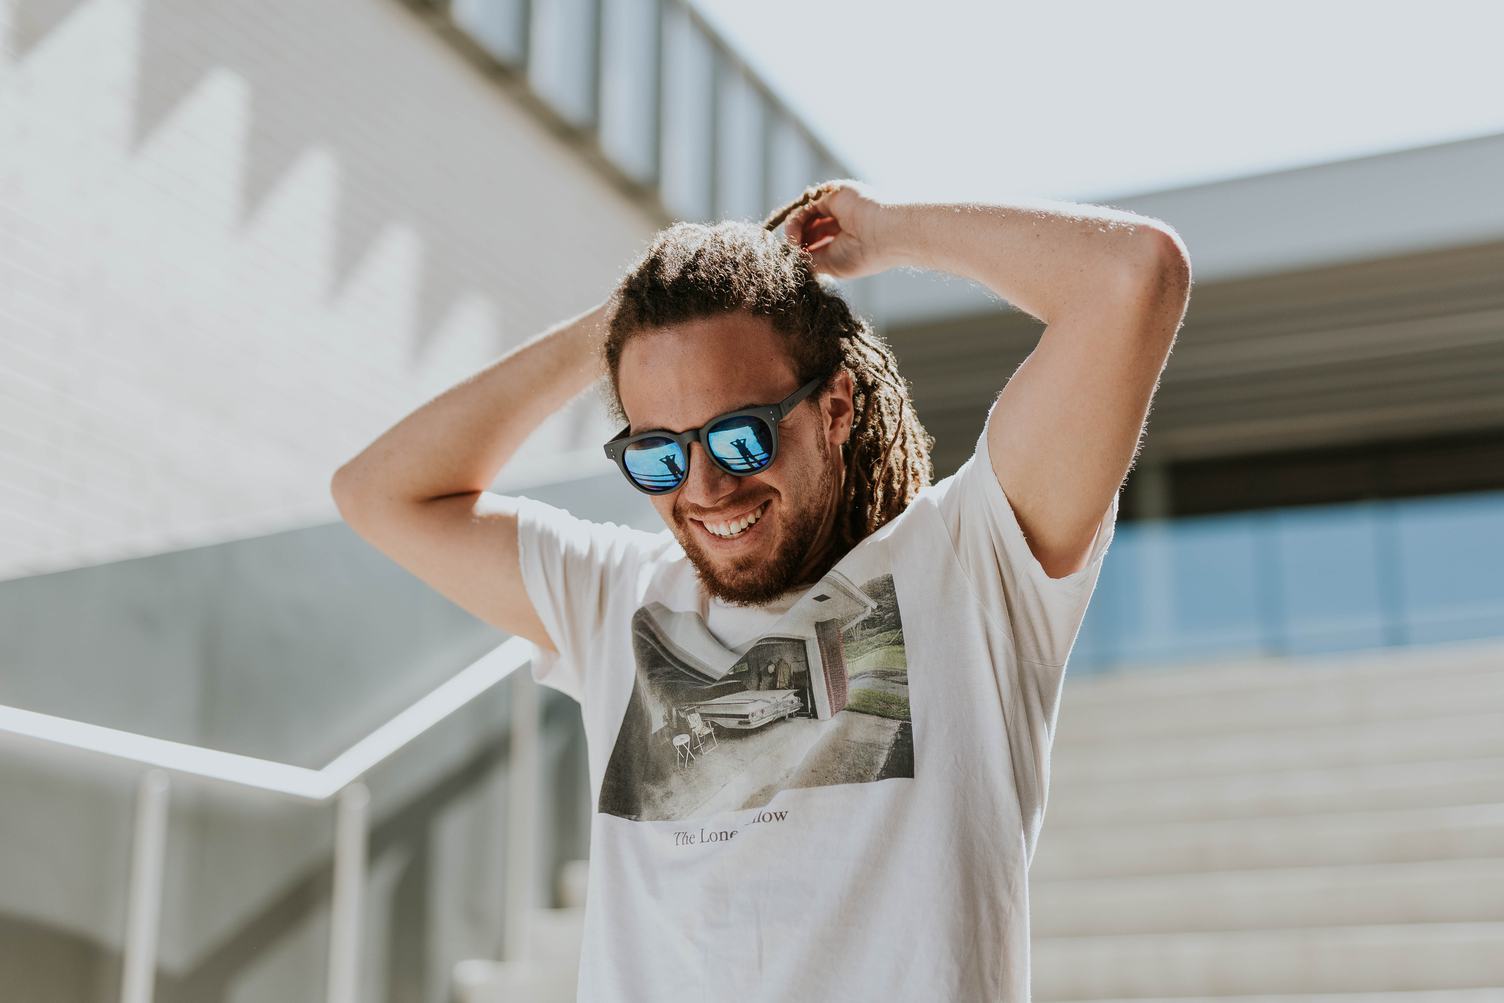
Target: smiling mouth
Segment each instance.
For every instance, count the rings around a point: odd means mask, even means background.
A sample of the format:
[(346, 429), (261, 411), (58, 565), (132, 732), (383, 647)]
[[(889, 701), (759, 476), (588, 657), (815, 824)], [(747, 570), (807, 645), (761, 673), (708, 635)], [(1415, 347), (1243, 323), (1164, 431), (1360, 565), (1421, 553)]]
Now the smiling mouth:
[(750, 534), (763, 519), (771, 503), (771, 498), (746, 514), (733, 520), (706, 521), (692, 518), (707, 534), (719, 540), (734, 540)]

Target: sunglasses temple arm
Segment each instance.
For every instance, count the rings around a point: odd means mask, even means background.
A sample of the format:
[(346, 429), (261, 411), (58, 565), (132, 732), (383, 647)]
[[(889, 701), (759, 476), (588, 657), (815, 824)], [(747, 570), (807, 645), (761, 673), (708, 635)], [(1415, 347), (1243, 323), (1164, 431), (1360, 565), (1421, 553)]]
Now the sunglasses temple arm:
[(793, 401), (778, 404), (778, 412), (780, 421), (790, 413), (823, 383), (823, 379), (818, 378), (811, 381), (795, 393)]

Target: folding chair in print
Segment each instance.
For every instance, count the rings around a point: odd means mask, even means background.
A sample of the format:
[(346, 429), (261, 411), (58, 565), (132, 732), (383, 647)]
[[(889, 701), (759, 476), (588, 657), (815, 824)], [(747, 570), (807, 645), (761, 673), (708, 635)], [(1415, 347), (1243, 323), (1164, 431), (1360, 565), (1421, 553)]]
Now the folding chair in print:
[(718, 739), (714, 732), (713, 723), (704, 722), (698, 711), (689, 711), (685, 717), (696, 743), (696, 749), (702, 753), (705, 751), (704, 742), (704, 737), (708, 735), (713, 743), (709, 748), (713, 749), (718, 748)]

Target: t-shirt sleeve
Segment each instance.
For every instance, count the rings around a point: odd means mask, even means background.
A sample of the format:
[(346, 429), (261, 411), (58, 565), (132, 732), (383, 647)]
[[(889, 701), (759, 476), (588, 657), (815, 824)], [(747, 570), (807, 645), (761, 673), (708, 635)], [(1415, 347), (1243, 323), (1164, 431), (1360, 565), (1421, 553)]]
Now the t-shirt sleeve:
[(599, 647), (614, 617), (628, 617), (637, 579), (662, 546), (662, 536), (608, 522), (603, 523), (582, 519), (563, 509), (535, 499), (518, 496), (518, 549), (523, 584), (558, 653), (534, 644), (531, 671), (534, 680), (566, 694), (583, 704), (593, 687), (593, 675), (602, 663)]
[(975, 594), (987, 613), (1006, 625), (1019, 657), (1050, 666), (1064, 666), (1077, 635), (1116, 526), (1119, 497), (1115, 492), (1100, 522), (1085, 564), (1078, 571), (1059, 578), (1050, 577), (1033, 553), (1015, 513), (993, 470), (987, 439), (990, 413), (971, 456), (954, 475), (937, 485), (939, 508), (948, 527), (956, 555)]

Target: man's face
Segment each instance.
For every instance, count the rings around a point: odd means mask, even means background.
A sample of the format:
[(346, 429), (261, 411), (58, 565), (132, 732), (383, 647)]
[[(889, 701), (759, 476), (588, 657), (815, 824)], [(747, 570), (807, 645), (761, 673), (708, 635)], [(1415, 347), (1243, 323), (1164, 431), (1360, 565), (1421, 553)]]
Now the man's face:
[[(688, 478), (676, 492), (649, 497), (662, 518), (677, 538), (708, 592), (728, 604), (762, 605), (823, 573), (822, 558), (829, 547), (842, 488), (843, 466), (840, 446), (851, 434), (851, 378), (843, 370), (832, 393), (808, 397), (779, 425), (777, 454), (771, 466), (757, 474), (739, 478), (713, 464), (699, 441), (690, 445)], [(617, 387), (633, 433), (654, 429), (685, 431), (731, 410), (781, 401), (801, 385), (780, 340), (767, 319), (739, 313), (636, 334), (627, 342), (620, 359)], [(758, 521), (729, 538), (707, 527), (734, 524), (754, 512)]]

